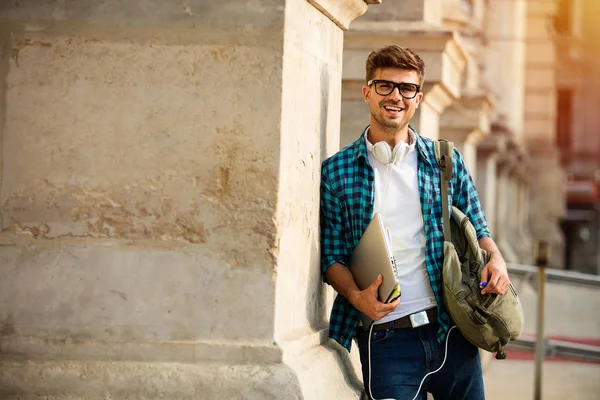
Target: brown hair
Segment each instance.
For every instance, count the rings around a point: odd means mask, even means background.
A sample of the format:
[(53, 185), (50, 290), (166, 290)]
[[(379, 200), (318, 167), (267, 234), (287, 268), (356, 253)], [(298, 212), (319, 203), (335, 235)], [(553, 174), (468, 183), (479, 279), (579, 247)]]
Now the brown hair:
[(422, 86), (424, 75), (424, 62), (417, 54), (410, 49), (395, 45), (390, 45), (371, 52), (366, 61), (366, 81), (373, 79), (377, 70), (381, 68), (397, 68), (417, 71), (419, 78), (419, 82)]

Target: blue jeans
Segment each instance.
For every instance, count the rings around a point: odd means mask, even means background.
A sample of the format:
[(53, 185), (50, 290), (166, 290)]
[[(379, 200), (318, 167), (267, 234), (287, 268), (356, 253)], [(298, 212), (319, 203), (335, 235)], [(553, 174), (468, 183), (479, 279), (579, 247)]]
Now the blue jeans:
[[(416, 395), (420, 382), (427, 373), (438, 369), (444, 358), (445, 341), (439, 344), (436, 339), (438, 327), (436, 322), (421, 327), (373, 331), (371, 337), (371, 393), (375, 399), (384, 399), (411, 400)], [(426, 400), (426, 392), (430, 392), (436, 400), (481, 400), (485, 398), (480, 358), (478, 349), (467, 341), (456, 327), (450, 331), (447, 359), (442, 369), (425, 380), (417, 399)], [(369, 365), (367, 347), (368, 332), (359, 327), (357, 334), (365, 388), (365, 392), (369, 395), (368, 380)]]

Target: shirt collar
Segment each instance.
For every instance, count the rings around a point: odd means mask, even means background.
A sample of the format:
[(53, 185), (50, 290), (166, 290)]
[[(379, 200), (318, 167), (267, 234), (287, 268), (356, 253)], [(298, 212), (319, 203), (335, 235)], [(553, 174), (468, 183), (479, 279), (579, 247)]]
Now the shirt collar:
[[(369, 142), (367, 138), (367, 134), (370, 128), (370, 124), (363, 131), (363, 132), (359, 138), (354, 144), (355, 151), (354, 160), (363, 157), (368, 159), (368, 153), (372, 148), (373, 144)], [(414, 151), (415, 147), (423, 157), (427, 160), (426, 152), (423, 148), (424, 144), (422, 140), (419, 135), (413, 127), (409, 125), (409, 136), (410, 138), (409, 151)]]
[[(416, 134), (413, 129), (413, 128), (409, 126), (408, 134), (410, 143), (409, 144), (409, 152), (411, 152), (415, 150), (417, 141), (416, 138)], [(364, 137), (365, 144), (368, 152), (370, 153), (373, 151), (373, 147), (374, 145), (370, 142), (368, 138), (368, 134), (370, 126), (368, 126), (364, 131), (362, 136)]]
[(364, 139), (365, 135), (368, 130), (370, 126), (369, 124), (363, 131), (363, 132), (359, 138), (354, 142), (353, 146), (355, 150), (354, 158), (354, 162), (355, 161), (362, 157), (368, 160), (368, 152), (366, 144), (366, 142)]

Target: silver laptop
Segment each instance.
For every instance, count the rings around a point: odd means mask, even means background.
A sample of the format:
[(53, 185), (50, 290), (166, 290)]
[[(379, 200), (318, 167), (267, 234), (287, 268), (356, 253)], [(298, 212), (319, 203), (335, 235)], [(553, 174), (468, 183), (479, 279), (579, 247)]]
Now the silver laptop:
[(352, 254), (350, 264), (350, 270), (359, 289), (363, 290), (373, 283), (379, 274), (384, 278), (378, 292), (380, 302), (388, 303), (400, 297), (401, 293), (400, 287), (396, 277), (396, 268), (395, 261), (391, 247), (391, 241), (389, 235), (384, 226), (382, 216), (376, 212)]

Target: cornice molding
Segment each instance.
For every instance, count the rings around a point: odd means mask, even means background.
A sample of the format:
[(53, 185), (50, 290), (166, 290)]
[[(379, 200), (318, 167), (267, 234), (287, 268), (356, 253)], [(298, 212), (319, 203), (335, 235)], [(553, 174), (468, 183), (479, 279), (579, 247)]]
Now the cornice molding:
[(474, 94), (467, 93), (457, 100), (449, 107), (445, 110), (440, 119), (440, 131), (446, 132), (454, 138), (464, 142), (468, 142), (476, 144), (485, 136), (489, 135), (491, 130), (490, 116), (493, 109), (493, 102), (490, 96), (482, 93)]
[[(457, 40), (453, 31), (430, 27), (423, 24), (403, 24), (403, 30), (398, 25), (394, 30), (389, 23), (371, 22), (361, 23), (345, 34), (344, 45), (343, 77), (344, 81), (359, 81), (364, 85), (364, 61), (372, 50), (393, 43), (409, 47), (419, 54), (425, 62), (426, 66), (425, 84), (423, 89), (426, 94), (434, 87), (441, 84), (455, 99), (461, 96), (462, 74), (467, 62), (465, 50)], [(441, 107), (440, 112), (445, 108)]]
[(381, 0), (306, 0), (325, 15), (343, 30), (348, 30), (351, 22), (366, 12), (369, 4), (377, 4), (381, 3)]
[(447, 107), (451, 105), (456, 99), (455, 93), (443, 82), (439, 81), (432, 84), (427, 82), (423, 89), (424, 95), (422, 103), (428, 105), (439, 115), (441, 115)]
[(495, 135), (489, 135), (484, 137), (482, 141), (478, 144), (477, 150), (478, 156), (485, 157), (489, 157), (493, 155), (497, 155), (502, 153), (506, 151), (506, 138), (501, 136)]

